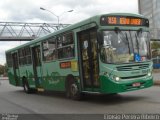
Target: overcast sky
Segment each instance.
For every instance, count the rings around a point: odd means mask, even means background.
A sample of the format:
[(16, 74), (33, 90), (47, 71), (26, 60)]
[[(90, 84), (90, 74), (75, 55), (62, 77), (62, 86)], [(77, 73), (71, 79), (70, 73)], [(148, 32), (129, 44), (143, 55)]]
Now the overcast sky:
[[(51, 11), (58, 16), (60, 16), (60, 23), (63, 23), (72, 24), (92, 16), (99, 14), (109, 13), (113, 12), (138, 13), (138, 0), (1, 0), (0, 5), (0, 22), (31, 22), (36, 23), (34, 22), (49, 23), (57, 23), (57, 18), (49, 12), (40, 10), (40, 6), (47, 9)], [(4, 52), (5, 54), (5, 50), (15, 47), (15, 46), (23, 44), (25, 42), (0, 42), (0, 64), (4, 64), (6, 62)], [(69, 13), (68, 13), (64, 11), (68, 11), (69, 10), (74, 10), (73, 12)]]

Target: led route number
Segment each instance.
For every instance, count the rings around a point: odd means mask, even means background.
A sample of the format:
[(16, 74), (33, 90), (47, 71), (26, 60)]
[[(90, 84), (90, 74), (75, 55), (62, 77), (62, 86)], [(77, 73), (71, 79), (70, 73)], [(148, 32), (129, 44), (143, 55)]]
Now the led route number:
[(101, 25), (117, 25), (124, 26), (122, 25), (126, 26), (124, 25), (131, 26), (145, 26), (149, 27), (149, 20), (144, 18), (135, 17), (125, 16), (102, 16), (101, 19)]
[(108, 19), (107, 23), (110, 24), (114, 24), (127, 25), (141, 25), (142, 23), (142, 19), (138, 18), (132, 18), (118, 17), (108, 17)]

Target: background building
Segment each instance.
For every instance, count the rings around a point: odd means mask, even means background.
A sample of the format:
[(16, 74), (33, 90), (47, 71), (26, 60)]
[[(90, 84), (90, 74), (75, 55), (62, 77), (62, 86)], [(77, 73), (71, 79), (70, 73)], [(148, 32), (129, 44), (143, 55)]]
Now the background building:
[(138, 0), (139, 9), (139, 13), (147, 17), (150, 21), (150, 25), (151, 39), (156, 39), (160, 40), (160, 0)]

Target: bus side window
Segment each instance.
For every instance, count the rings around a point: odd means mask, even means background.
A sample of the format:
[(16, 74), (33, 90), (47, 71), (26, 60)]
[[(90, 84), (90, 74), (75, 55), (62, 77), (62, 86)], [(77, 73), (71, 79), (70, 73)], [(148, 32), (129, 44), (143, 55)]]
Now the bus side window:
[(18, 51), (19, 59), (19, 63), (20, 67), (22, 64), (22, 59), (23, 55), (22, 54), (22, 50), (20, 49)]
[(19, 62), (20, 66), (27, 64), (26, 63), (25, 53), (26, 55), (25, 50), (25, 48), (22, 48), (18, 50), (19, 58)]
[(26, 48), (19, 49), (18, 51), (18, 55), (19, 59), (18, 57), (19, 61), (19, 65), (22, 66), (23, 65), (27, 65), (32, 63), (31, 56), (31, 52), (30, 47), (24, 47)]
[(6, 56), (7, 65), (8, 67), (12, 67), (12, 57), (11, 53), (7, 53)]
[(58, 47), (62, 47), (62, 36), (58, 36), (57, 39), (57, 45)]
[(43, 43), (43, 59), (44, 61), (48, 61), (55, 60), (57, 57), (56, 43), (56, 39), (54, 38), (50, 38), (52, 39), (47, 40), (44, 42)]
[(30, 47), (26, 47), (25, 50), (26, 55), (25, 53), (26, 57), (25, 55), (26, 60), (26, 64), (31, 64), (32, 63), (31, 56), (31, 52)]
[(63, 35), (62, 40), (62, 45), (65, 46), (71, 44), (73, 44), (73, 33), (70, 33)]
[(36, 62), (36, 66), (41, 66), (41, 61), (40, 52), (40, 48), (38, 46), (35, 51), (36, 59), (37, 57), (35, 64)]
[(65, 57), (67, 58), (75, 56), (74, 55), (74, 50), (73, 46), (68, 46), (70, 47), (66, 47), (64, 51), (65, 53)]
[(62, 36), (61, 34), (61, 41), (59, 36), (57, 40), (58, 46), (58, 57), (59, 59), (66, 58), (74, 57), (74, 44), (73, 37), (73, 33), (67, 33), (69, 34), (65, 34)]

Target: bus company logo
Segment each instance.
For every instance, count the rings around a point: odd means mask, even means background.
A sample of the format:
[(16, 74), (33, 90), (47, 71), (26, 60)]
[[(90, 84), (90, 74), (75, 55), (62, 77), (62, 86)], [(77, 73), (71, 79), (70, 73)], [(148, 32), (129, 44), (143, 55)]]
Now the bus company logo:
[(52, 72), (51, 75), (51, 79), (49, 80), (49, 84), (58, 84), (60, 82), (61, 78), (59, 73), (57, 72)]

